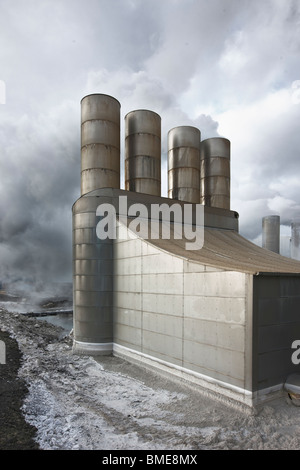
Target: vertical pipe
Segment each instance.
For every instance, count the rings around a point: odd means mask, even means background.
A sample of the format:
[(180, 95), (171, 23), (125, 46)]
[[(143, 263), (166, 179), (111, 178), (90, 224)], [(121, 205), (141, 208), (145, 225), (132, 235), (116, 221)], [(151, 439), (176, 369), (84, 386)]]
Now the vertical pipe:
[(200, 178), (200, 202), (205, 205), (215, 207), (217, 207), (230, 210), (230, 140), (220, 137), (216, 137), (203, 140), (201, 144), (200, 159), (201, 157)]
[(161, 194), (161, 118), (157, 113), (147, 110), (136, 110), (129, 113), (125, 116), (125, 190), (160, 196)]
[(273, 252), (278, 253), (280, 252), (280, 217), (276, 215), (267, 216), (263, 217), (262, 222), (262, 247)]
[(81, 101), (81, 196), (93, 190), (107, 187), (120, 188), (120, 103), (114, 98), (110, 96), (101, 94), (92, 94), (84, 97)]
[(193, 203), (199, 203), (200, 199), (199, 189), (200, 179), (200, 144), (201, 134), (199, 129), (191, 126), (179, 126), (172, 129), (168, 132), (168, 197), (170, 198)]

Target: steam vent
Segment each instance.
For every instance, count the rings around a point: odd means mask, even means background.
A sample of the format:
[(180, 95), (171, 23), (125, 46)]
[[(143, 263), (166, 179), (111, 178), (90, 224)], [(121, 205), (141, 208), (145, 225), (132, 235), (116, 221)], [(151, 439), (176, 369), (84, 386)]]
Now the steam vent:
[(135, 110), (125, 115), (124, 156), (124, 189), (120, 189), (121, 167), (120, 103), (113, 97), (102, 94), (91, 94), (81, 100), (81, 196), (73, 205), (74, 354), (115, 355), (174, 376), (217, 398), (249, 407), (284, 394), (285, 384), (289, 376), (298, 372), (299, 365), (293, 362), (293, 343), (300, 338), (300, 261), (284, 257), (269, 249), (258, 247), (239, 235), (238, 214), (230, 208), (230, 141), (222, 137), (214, 137), (201, 141), (201, 131), (192, 126), (177, 126), (168, 132), (168, 197), (161, 197), (161, 117), (151, 110)]

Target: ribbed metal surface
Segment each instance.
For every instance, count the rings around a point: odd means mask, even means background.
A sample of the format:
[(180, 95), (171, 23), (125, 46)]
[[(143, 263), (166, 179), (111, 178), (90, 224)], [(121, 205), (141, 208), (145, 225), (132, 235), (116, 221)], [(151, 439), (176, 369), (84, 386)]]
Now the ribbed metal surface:
[(179, 126), (168, 131), (168, 197), (174, 199), (194, 203), (200, 203), (200, 198), (199, 188), (200, 182), (200, 144), (201, 134), (199, 129), (191, 126)]
[(216, 229), (205, 228), (203, 249), (187, 251), (185, 247), (186, 238), (178, 239), (174, 240), (172, 233), (171, 239), (167, 241), (162, 239), (151, 239), (151, 244), (177, 256), (181, 256), (186, 259), (210, 266), (227, 270), (236, 271), (255, 274), (260, 273), (300, 273), (300, 263), (299, 261), (284, 257), (276, 253), (264, 249), (254, 244), (237, 233), (232, 230)]
[(86, 344), (88, 344), (88, 350), (95, 354), (100, 344), (101, 354), (111, 354), (112, 331), (113, 287), (113, 253), (112, 240), (100, 240), (96, 233), (96, 226), (100, 219), (96, 215), (96, 210), (101, 201), (98, 197), (86, 196), (80, 198), (73, 206), (73, 294), (74, 324), (74, 342), (76, 346), (75, 351), (85, 352)]
[(280, 217), (276, 215), (267, 216), (263, 217), (262, 222), (262, 247), (276, 253), (280, 253)]
[(228, 139), (220, 137), (204, 139), (201, 143), (200, 152), (200, 202), (205, 205), (213, 207), (217, 207), (225, 209), (230, 209), (230, 142)]
[(125, 190), (153, 195), (160, 196), (161, 192), (161, 118), (157, 113), (147, 110), (136, 110), (129, 113), (125, 116)]
[(93, 190), (106, 187), (120, 188), (120, 103), (114, 98), (110, 96), (101, 94), (92, 94), (83, 98), (81, 102), (81, 194), (83, 195)]

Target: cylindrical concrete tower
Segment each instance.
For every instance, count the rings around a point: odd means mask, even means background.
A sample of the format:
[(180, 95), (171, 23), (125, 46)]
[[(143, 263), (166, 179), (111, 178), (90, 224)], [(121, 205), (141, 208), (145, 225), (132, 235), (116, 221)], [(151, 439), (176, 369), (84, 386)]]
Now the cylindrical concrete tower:
[(171, 129), (168, 133), (168, 197), (174, 199), (184, 201), (191, 203), (200, 203), (200, 198), (199, 188), (200, 182), (200, 146), (201, 134), (199, 129), (191, 126), (181, 126)]
[(208, 206), (217, 207), (230, 210), (230, 142), (228, 139), (220, 137), (216, 137), (203, 140), (201, 144), (200, 156), (201, 160), (200, 173), (200, 203)]
[(280, 253), (280, 216), (273, 215), (263, 217), (262, 222), (262, 247), (276, 253)]
[(298, 260), (300, 260), (300, 219), (296, 218), (298, 219), (293, 220), (291, 224), (291, 258)]
[(125, 116), (125, 190), (158, 196), (161, 196), (161, 118), (157, 113), (147, 110), (136, 110), (129, 113)]
[(97, 236), (96, 227), (100, 217), (95, 214), (102, 198), (88, 194), (78, 199), (73, 206), (73, 288), (73, 349), (75, 353), (98, 355), (108, 355), (112, 353), (113, 333), (113, 258), (112, 254), (113, 246), (113, 239), (100, 240)]
[(107, 188), (120, 188), (120, 104), (115, 98), (101, 94), (87, 95), (81, 102), (81, 143), (82, 147), (81, 196), (75, 203), (72, 210), (73, 214), (73, 315), (74, 335), (73, 348), (76, 353), (93, 354), (111, 354), (113, 338), (113, 258), (112, 253), (113, 239), (98, 239), (96, 232), (96, 227), (100, 217), (95, 214), (102, 198), (90, 192)]
[(110, 96), (101, 94), (92, 94), (83, 98), (81, 102), (81, 196), (93, 190), (108, 187), (120, 189), (120, 103), (114, 98)]

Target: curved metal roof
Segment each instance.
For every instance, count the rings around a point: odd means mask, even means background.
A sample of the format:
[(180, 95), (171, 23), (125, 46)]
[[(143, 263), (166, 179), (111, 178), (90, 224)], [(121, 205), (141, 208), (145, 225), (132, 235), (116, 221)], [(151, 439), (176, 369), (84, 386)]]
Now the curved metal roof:
[[(174, 255), (194, 262), (221, 269), (255, 274), (262, 273), (273, 273), (300, 274), (300, 261), (285, 257), (258, 246), (241, 236), (234, 228), (237, 224), (238, 213), (212, 207), (204, 206), (205, 213), (204, 244), (199, 250), (187, 250), (185, 244), (192, 241), (186, 238), (175, 239), (171, 229), (171, 239), (165, 239), (161, 238), (144, 240), (160, 249)], [(84, 211), (86, 211), (85, 203), (87, 199), (94, 199), (94, 203), (89, 205), (90, 209), (96, 207), (102, 201), (111, 203), (118, 207), (118, 197), (122, 195), (128, 196), (128, 204), (139, 202), (148, 205), (152, 203), (171, 203), (185, 204), (181, 201), (175, 201), (171, 199), (120, 190), (109, 188), (103, 188), (89, 193), (78, 199), (73, 206), (74, 211), (77, 206), (77, 211), (81, 213), (80, 204), (83, 204)], [(146, 226), (150, 223), (149, 220), (144, 219)], [(160, 231), (162, 222), (160, 221)]]
[(291, 259), (257, 246), (234, 231), (219, 229), (214, 229), (204, 228), (204, 242), (203, 247), (197, 250), (185, 250), (185, 243), (190, 241), (185, 238), (167, 240), (165, 239), (149, 240), (147, 241), (156, 247), (177, 256), (179, 256), (191, 261), (226, 270), (231, 270), (255, 274), (262, 273), (287, 273), (300, 274), (300, 261)]

